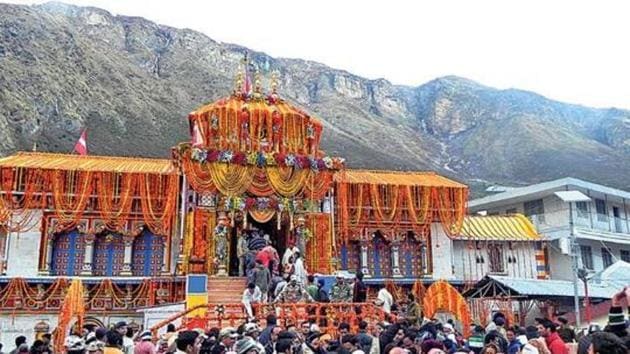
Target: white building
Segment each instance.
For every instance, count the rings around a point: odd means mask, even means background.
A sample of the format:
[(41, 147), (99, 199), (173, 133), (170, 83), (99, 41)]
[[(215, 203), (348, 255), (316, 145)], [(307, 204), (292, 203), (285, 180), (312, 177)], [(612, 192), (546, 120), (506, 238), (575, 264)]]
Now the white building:
[(467, 216), (464, 221), (460, 235), (452, 238), (453, 246), (452, 261), (455, 278), (466, 283), (477, 282), (487, 275), (504, 276), (522, 279), (547, 279), (547, 273), (546, 260), (544, 256), (544, 242), (529, 219), (520, 214), (512, 215), (486, 216)]
[[(574, 178), (564, 178), (556, 180), (513, 189), (471, 201), (468, 206), (471, 213), (484, 212), (489, 216), (522, 213), (530, 218), (539, 232), (549, 243), (547, 258), (549, 259), (549, 272), (552, 279), (573, 280), (570, 245), (571, 221), (574, 225), (574, 231), (579, 249), (579, 267), (595, 272), (603, 270), (619, 260), (630, 262), (630, 192), (612, 188)], [(579, 191), (590, 198), (590, 201), (574, 202), (572, 206), (573, 212), (571, 216), (569, 204), (562, 201), (555, 193), (561, 191)]]

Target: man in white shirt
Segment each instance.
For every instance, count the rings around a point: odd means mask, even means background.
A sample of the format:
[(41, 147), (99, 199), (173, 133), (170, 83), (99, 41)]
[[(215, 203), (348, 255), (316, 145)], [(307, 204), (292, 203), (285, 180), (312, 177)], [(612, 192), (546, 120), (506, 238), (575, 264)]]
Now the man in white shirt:
[(390, 314), (391, 312), (391, 308), (394, 302), (393, 297), (389, 291), (387, 290), (385, 286), (383, 286), (379, 291), (375, 302), (377, 306), (382, 306), (383, 310), (386, 314)]
[(253, 304), (260, 303), (262, 299), (262, 293), (260, 289), (253, 283), (249, 283), (246, 290), (245, 288), (242, 298), (242, 302), (244, 306), (249, 320), (254, 319), (254, 314), (253, 309), (251, 305)]
[(282, 267), (286, 266), (289, 262), (292, 256), (294, 256), (294, 253), (299, 252), (299, 249), (294, 245), (296, 244), (292, 243), (286, 249), (283, 255), (282, 260)]

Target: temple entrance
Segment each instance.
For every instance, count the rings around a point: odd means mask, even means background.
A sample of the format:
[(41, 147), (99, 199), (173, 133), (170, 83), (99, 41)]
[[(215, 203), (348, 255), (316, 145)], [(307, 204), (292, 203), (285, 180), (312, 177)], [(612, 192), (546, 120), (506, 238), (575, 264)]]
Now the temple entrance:
[(239, 267), (242, 267), (237, 251), (238, 247), (238, 235), (241, 233), (253, 236), (256, 234), (264, 238), (268, 238), (272, 245), (276, 250), (281, 260), (288, 245), (290, 232), (288, 224), (282, 220), (278, 230), (278, 225), (277, 216), (273, 216), (272, 218), (264, 222), (260, 222), (249, 218), (246, 228), (238, 227), (231, 228), (230, 247), (230, 251), (229, 276), (239, 276)]

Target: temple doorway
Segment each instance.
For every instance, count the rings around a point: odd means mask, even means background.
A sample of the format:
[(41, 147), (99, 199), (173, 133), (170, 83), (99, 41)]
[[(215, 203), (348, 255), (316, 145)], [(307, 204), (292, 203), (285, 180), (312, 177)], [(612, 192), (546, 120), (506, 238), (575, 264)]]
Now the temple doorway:
[(288, 245), (290, 232), (288, 222), (285, 220), (281, 220), (279, 229), (278, 226), (277, 215), (263, 222), (257, 221), (252, 218), (249, 219), (246, 227), (232, 227), (230, 241), (230, 255), (229, 276), (239, 276), (240, 260), (237, 253), (238, 243), (238, 237), (239, 233), (250, 235), (257, 234), (264, 238), (268, 235), (269, 240), (278, 253), (280, 260)]

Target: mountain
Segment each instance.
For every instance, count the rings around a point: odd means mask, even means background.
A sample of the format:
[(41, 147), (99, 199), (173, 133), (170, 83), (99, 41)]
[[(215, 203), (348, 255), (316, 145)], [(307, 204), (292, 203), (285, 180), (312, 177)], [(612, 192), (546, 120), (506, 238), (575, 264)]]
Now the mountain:
[(280, 72), (280, 92), (283, 97), (305, 108), (323, 120), (325, 125), (323, 147), (331, 154), (347, 157), (350, 166), (380, 169), (430, 169), (469, 183), (478, 191), (483, 186), (494, 183), (518, 185), (567, 176), (572, 176), (630, 190), (630, 111), (618, 109), (595, 109), (553, 101), (534, 93), (512, 89), (500, 91), (460, 77), (442, 77), (417, 87), (394, 85), (383, 79), (370, 80), (311, 61), (270, 57), (237, 45), (220, 43), (192, 30), (171, 28), (138, 17), (115, 16), (101, 9), (53, 3), (35, 6), (0, 5), (0, 154), (8, 154), (20, 149), (30, 150), (35, 142), (39, 150), (70, 152), (83, 126), (87, 126), (91, 154), (135, 155), (167, 157), (171, 146), (188, 139), (186, 114), (203, 103), (226, 96), (233, 89), (235, 76), (246, 51), (256, 65)]

